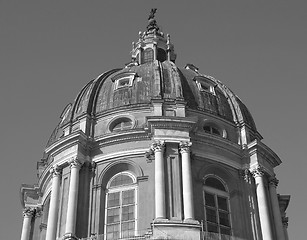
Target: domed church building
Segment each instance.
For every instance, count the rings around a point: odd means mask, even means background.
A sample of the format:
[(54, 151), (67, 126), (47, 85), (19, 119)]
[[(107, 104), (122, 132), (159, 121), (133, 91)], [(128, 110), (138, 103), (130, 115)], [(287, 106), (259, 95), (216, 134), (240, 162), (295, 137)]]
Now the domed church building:
[(285, 212), (291, 196), (277, 194), (276, 189), (278, 182), (273, 169), (282, 163), (278, 156), (262, 142), (262, 138), (249, 111), (242, 101), (230, 89), (217, 79), (203, 74), (191, 63), (182, 68), (175, 65), (176, 55), (169, 35), (160, 31), (155, 19), (155, 8), (149, 15), (147, 29), (139, 34), (137, 41), (132, 44), (131, 61), (122, 68), (109, 70), (86, 84), (72, 103), (67, 105), (60, 116), (60, 120), (50, 138), (44, 151), (44, 158), (37, 163), (38, 181), (35, 185), (22, 184), (20, 193), (24, 212), (21, 240), (95, 240), (140, 239), (203, 240), (287, 240), (287, 219)]

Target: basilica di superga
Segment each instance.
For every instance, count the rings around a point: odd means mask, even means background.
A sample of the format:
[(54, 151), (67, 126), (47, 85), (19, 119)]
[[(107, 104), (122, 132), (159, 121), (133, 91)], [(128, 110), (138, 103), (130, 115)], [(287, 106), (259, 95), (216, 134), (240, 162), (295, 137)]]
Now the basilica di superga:
[(182, 67), (175, 66), (176, 54), (169, 34), (163, 34), (155, 18), (156, 9), (151, 9), (145, 31), (141, 31), (132, 44), (131, 61), (121, 68), (107, 70), (84, 86), (73, 101), (65, 107), (44, 151), (43, 159), (37, 163), (38, 182), (34, 185), (22, 184), (20, 191), (23, 210), (22, 240), (147, 240), (158, 239), (181, 240), (288, 240), (287, 228), (288, 220), (285, 212), (291, 196), (277, 194), (278, 179), (273, 169), (282, 163), (276, 153), (263, 143), (250, 112), (238, 96), (220, 81), (202, 73), (192, 63)]

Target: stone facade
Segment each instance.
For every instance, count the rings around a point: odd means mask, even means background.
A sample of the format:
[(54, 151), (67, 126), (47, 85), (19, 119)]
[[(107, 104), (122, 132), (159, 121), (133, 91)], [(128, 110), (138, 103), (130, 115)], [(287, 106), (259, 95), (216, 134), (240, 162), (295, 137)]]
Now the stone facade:
[(44, 153), (45, 158), (38, 163), (38, 185), (22, 185), (21, 194), (24, 211), (24, 219), (21, 240), (92, 239), (213, 239), (279, 240), (288, 239), (286, 230), (287, 220), (285, 212), (289, 202), (289, 196), (281, 196), (276, 194), (277, 180), (273, 169), (282, 162), (277, 155), (264, 143), (247, 108), (230, 89), (218, 80), (200, 73), (195, 65), (189, 64), (184, 68), (179, 68), (175, 65), (176, 55), (169, 35), (165, 36), (159, 29), (152, 10), (150, 15), (147, 30), (139, 35), (138, 41), (132, 44), (132, 61), (122, 69), (116, 69), (105, 72), (89, 83), (81, 90), (75, 101), (64, 109), (59, 123), (50, 138)]

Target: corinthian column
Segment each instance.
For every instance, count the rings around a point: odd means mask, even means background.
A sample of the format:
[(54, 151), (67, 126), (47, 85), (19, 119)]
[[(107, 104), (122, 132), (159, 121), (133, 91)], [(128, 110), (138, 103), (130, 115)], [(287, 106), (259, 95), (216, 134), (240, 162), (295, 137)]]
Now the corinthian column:
[(184, 217), (185, 220), (190, 219), (194, 219), (194, 211), (193, 196), (192, 175), (191, 167), (190, 154), (190, 146), (193, 144), (190, 142), (181, 142), (179, 146), (180, 146), (180, 151), (182, 158), (182, 177), (183, 197)]
[(269, 180), (269, 188), (271, 200), (273, 211), (274, 221), (276, 230), (277, 238), (279, 240), (285, 240), (285, 238), (283, 226), (282, 221), (279, 204), (277, 196), (276, 188), (278, 184), (279, 181), (274, 177)]
[(267, 198), (266, 193), (266, 189), (264, 181), (264, 173), (263, 168), (259, 167), (253, 170), (252, 171), (253, 176), (255, 179), (256, 188), (256, 192), (258, 203), (259, 215), (262, 234), (263, 240), (273, 240), (273, 236), (272, 231), (270, 220), (270, 216)]
[(48, 217), (46, 235), (46, 240), (55, 240), (56, 236), (57, 226), (58, 215), (59, 207), (59, 195), (60, 189), (61, 169), (56, 165), (52, 168), (51, 168), (50, 172), (52, 175), (52, 188), (51, 193), (49, 210)]
[(76, 239), (75, 236), (75, 226), (76, 222), (77, 206), (78, 195), (79, 179), (79, 171), (82, 165), (82, 164), (78, 159), (74, 159), (69, 162), (71, 171), (70, 176), (69, 192), (68, 199), (68, 203), (67, 214), (65, 232), (64, 239)]
[(155, 156), (155, 218), (166, 218), (165, 207), (165, 186), (164, 165), (164, 158), (163, 160), (164, 146), (165, 146), (164, 141), (157, 141), (153, 143), (151, 148), (154, 152)]
[(21, 240), (29, 240), (30, 233), (31, 229), (31, 224), (32, 218), (33, 218), (35, 214), (35, 210), (34, 208), (26, 207), (23, 211), (23, 217), (24, 215), (22, 230), (21, 236)]

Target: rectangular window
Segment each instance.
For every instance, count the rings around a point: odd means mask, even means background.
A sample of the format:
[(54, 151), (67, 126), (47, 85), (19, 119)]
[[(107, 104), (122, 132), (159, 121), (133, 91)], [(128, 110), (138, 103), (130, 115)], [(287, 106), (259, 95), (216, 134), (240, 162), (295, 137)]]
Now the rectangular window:
[(123, 189), (119, 189), (115, 192), (111, 192), (107, 194), (106, 223), (106, 239), (109, 240), (121, 239), (119, 238), (134, 236), (135, 234), (135, 229), (136, 213), (135, 215), (136, 208), (135, 193), (135, 189), (129, 189), (125, 190)]
[(230, 220), (228, 202), (228, 198), (223, 196), (220, 196), (214, 193), (204, 191), (205, 209), (205, 213), (206, 231), (208, 232), (219, 233), (222, 238), (223, 236), (221, 235), (231, 235)]

